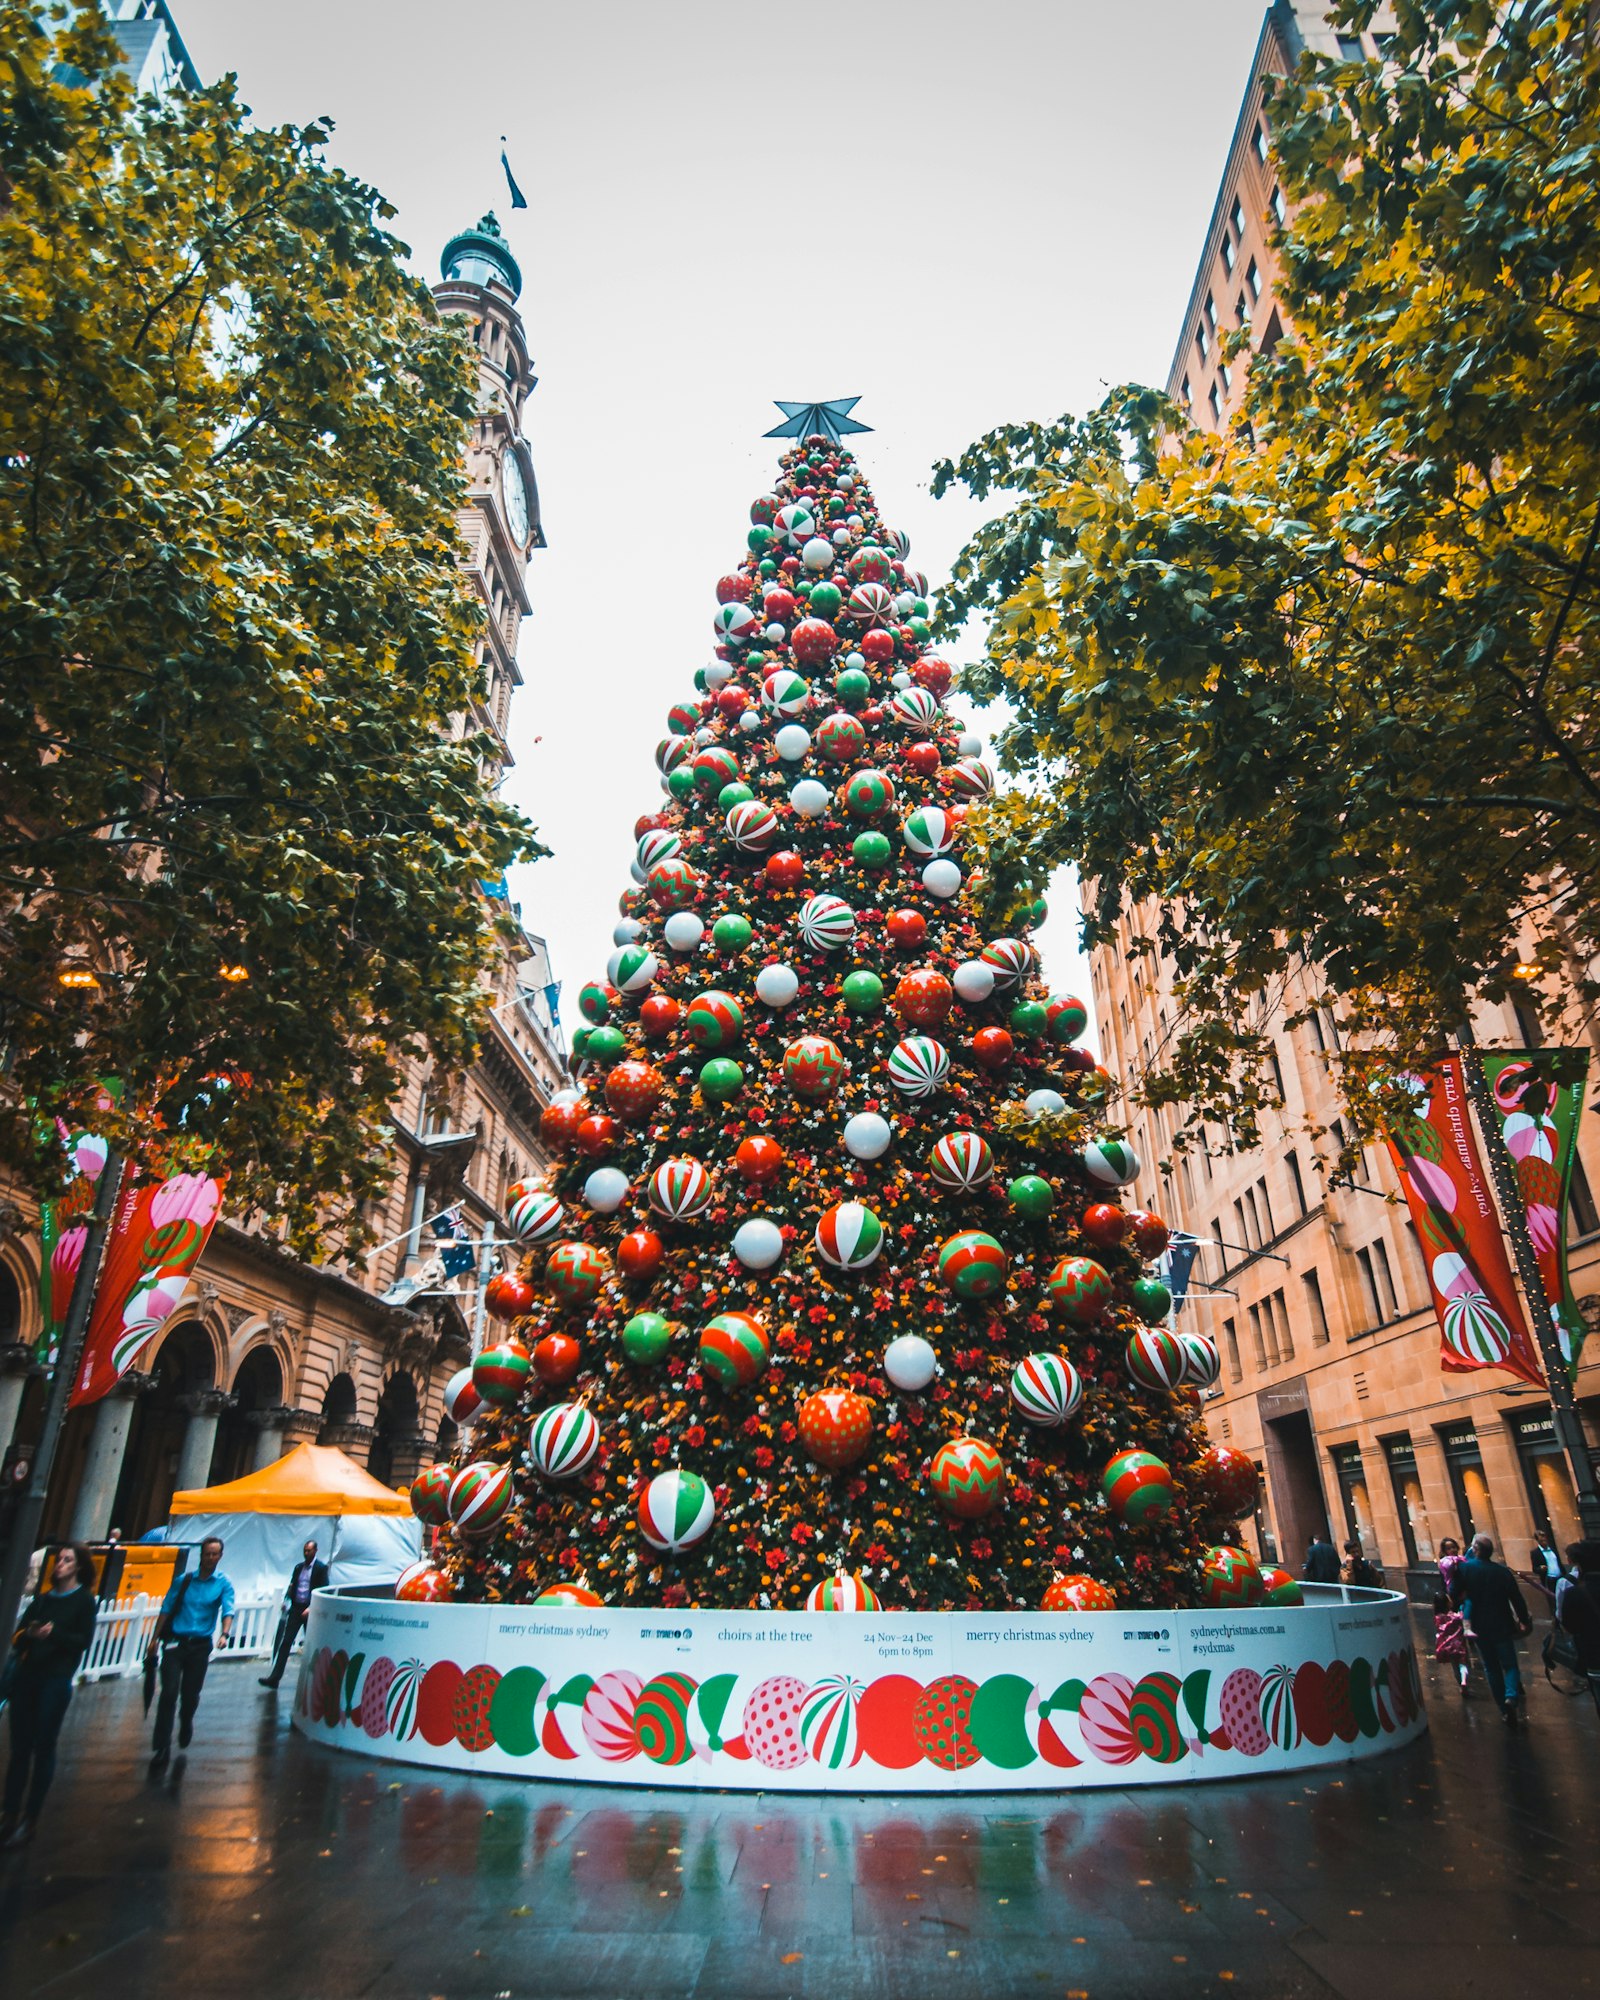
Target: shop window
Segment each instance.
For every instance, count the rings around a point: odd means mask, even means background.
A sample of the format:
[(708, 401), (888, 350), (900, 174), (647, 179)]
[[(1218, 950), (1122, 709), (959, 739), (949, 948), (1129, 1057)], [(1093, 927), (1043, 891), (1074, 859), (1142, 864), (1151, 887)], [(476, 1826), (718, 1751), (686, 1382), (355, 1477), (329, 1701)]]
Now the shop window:
[[(1562, 1555), (1569, 1544), (1583, 1538), (1567, 1462), (1549, 1412), (1520, 1414), (1509, 1420), (1534, 1522)], [(1506, 1553), (1513, 1567), (1524, 1568), (1521, 1550)]]
[(1408, 1433), (1382, 1439), (1403, 1540), (1408, 1567), (1434, 1562), (1435, 1556), (1413, 1444)]
[(1498, 1541), (1498, 1527), (1474, 1427), (1470, 1421), (1441, 1427), (1439, 1433), (1454, 1498), (1463, 1546), (1478, 1532), (1488, 1533)]
[(1342, 1506), (1347, 1537), (1359, 1540), (1364, 1554), (1376, 1563), (1380, 1561), (1367, 1480), (1359, 1443), (1352, 1442), (1331, 1447), (1331, 1455)]

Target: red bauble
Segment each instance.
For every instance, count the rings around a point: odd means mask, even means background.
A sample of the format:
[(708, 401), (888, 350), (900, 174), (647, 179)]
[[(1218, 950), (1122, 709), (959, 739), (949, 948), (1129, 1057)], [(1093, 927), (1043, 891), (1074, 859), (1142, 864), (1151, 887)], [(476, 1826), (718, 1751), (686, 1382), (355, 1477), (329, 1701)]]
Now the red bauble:
[(801, 1403), (796, 1417), (801, 1440), (812, 1459), (829, 1470), (838, 1470), (859, 1458), (872, 1441), (872, 1410), (867, 1399), (852, 1391), (832, 1389), (811, 1394)]
[(1006, 1029), (989, 1027), (978, 1031), (973, 1037), (970, 1045), (973, 1058), (986, 1070), (997, 1071), (1005, 1067), (1012, 1058), (1014, 1046), (1012, 1037)]
[(539, 1340), (533, 1351), (533, 1367), (541, 1382), (549, 1386), (562, 1386), (571, 1381), (578, 1371), (581, 1360), (581, 1349), (577, 1340), (566, 1334), (552, 1333)]
[(764, 1135), (752, 1135), (741, 1142), (735, 1153), (735, 1165), (746, 1180), (759, 1184), (771, 1180), (784, 1166), (784, 1151), (776, 1141)]
[(630, 1232), (621, 1239), (616, 1249), (616, 1261), (624, 1277), (637, 1282), (649, 1279), (660, 1266), (664, 1253), (663, 1241), (656, 1232), (647, 1228), (639, 1228)]
[(895, 651), (895, 640), (891, 634), (881, 629), (873, 629), (864, 634), (859, 642), (859, 648), (865, 658), (872, 662), (882, 664), (892, 659)]
[(931, 778), (940, 770), (942, 760), (939, 746), (930, 742), (919, 742), (908, 746), (903, 753), (904, 761), (921, 776)]
[(924, 653), (921, 659), (913, 662), (911, 670), (911, 678), (941, 700), (950, 692), (951, 672), (947, 661), (935, 659), (932, 653)]
[(1161, 1255), (1169, 1245), (1170, 1231), (1162, 1218), (1153, 1212), (1133, 1211), (1129, 1218), (1134, 1242), (1142, 1257), (1151, 1260)]
[(716, 587), (717, 601), (721, 603), (747, 602), (750, 588), (750, 581), (748, 577), (738, 574), (729, 574), (720, 578)]
[(532, 1310), (536, 1297), (535, 1288), (518, 1274), (501, 1274), (491, 1279), (485, 1289), (484, 1300), (486, 1311), (494, 1318), (509, 1321), (524, 1316)]
[(541, 1138), (552, 1151), (563, 1152), (572, 1146), (585, 1115), (585, 1107), (581, 1101), (549, 1105), (541, 1114), (540, 1123)]
[(773, 588), (766, 593), (763, 600), (763, 609), (768, 622), (781, 621), (786, 622), (793, 618), (798, 607), (796, 598), (789, 591), (779, 588)]
[(1088, 1206), (1083, 1212), (1080, 1225), (1082, 1233), (1097, 1248), (1111, 1250), (1120, 1246), (1124, 1240), (1129, 1218), (1119, 1206), (1105, 1202), (1096, 1202)]
[(745, 689), (734, 684), (724, 686), (718, 693), (716, 698), (717, 706), (723, 715), (731, 719), (737, 718), (749, 705), (750, 697)]
[(783, 889), (796, 889), (803, 881), (805, 869), (803, 856), (792, 850), (782, 850), (768, 857), (764, 866), (764, 876), (770, 886)]
[(634, 837), (637, 841), (648, 831), (655, 829), (661, 824), (661, 816), (656, 814), (644, 814), (637, 819), (634, 825)]
[(906, 1023), (921, 1027), (935, 1027), (947, 1017), (953, 1003), (954, 991), (950, 980), (938, 971), (925, 968), (908, 973), (899, 980), (893, 994), (894, 1009)]
[(1088, 1072), (1096, 1067), (1095, 1058), (1088, 1049), (1077, 1046), (1057, 1047), (1052, 1050), (1052, 1060), (1062, 1068), (1083, 1072)]
[(592, 1114), (583, 1118), (576, 1128), (576, 1142), (579, 1150), (589, 1157), (599, 1157), (614, 1149), (622, 1135), (622, 1128), (618, 1120), (606, 1114)]
[(1212, 1445), (1203, 1452), (1191, 1474), (1199, 1507), (1231, 1521), (1243, 1519), (1255, 1511), (1259, 1498), (1261, 1481), (1255, 1463), (1246, 1452), (1227, 1445)]
[(626, 1060), (615, 1065), (605, 1079), (605, 1097), (610, 1108), (621, 1116), (636, 1121), (647, 1117), (660, 1100), (664, 1089), (664, 1077), (653, 1064), (637, 1060)]
[(679, 1024), (682, 1013), (681, 1002), (667, 995), (653, 995), (640, 1006), (640, 1027), (649, 1040), (661, 1040), (672, 1034)]
[(781, 572), (792, 580), (798, 578), (803, 568), (800, 559), (792, 554), (784, 558), (779, 566)]
[(809, 617), (797, 623), (791, 634), (790, 641), (796, 660), (803, 665), (818, 666), (826, 664), (838, 646), (838, 636), (833, 625), (822, 619)]
[(888, 940), (899, 949), (907, 951), (919, 949), (927, 935), (927, 921), (920, 912), (913, 910), (898, 910), (891, 913), (884, 924)]
[(859, 719), (869, 731), (878, 727), (884, 721), (884, 710), (878, 703), (870, 703), (859, 712)]

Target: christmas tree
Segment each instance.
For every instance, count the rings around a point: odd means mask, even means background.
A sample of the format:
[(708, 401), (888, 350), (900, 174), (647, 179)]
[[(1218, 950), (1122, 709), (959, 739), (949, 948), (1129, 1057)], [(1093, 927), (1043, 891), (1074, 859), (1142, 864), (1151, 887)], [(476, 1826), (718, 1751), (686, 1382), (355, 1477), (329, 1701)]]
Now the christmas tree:
[(746, 559), (716, 585), (715, 652), (655, 753), (667, 802), (636, 822), (636, 861), (605, 983), (583, 989), (579, 1084), (547, 1112), (544, 1132), (560, 1162), (547, 1184), (513, 1189), (510, 1222), (527, 1248), (521, 1272), (494, 1281), (487, 1304), (511, 1328), (450, 1386), (451, 1411), (465, 1426), (457, 1466), (424, 1472), (412, 1498), (444, 1551), (403, 1589), (464, 1598), (732, 1608), (1039, 1609), (1254, 1601), (1263, 1585), (1251, 1558), (1211, 1539), (1255, 1502), (1256, 1468), (1242, 1454), (1205, 1450), (1194, 1391), (1217, 1378), (1215, 1345), (1167, 1330), (1168, 1290), (1145, 1266), (1167, 1243), (1164, 1224), (1120, 1205), (1140, 1162), (1105, 1119), (1112, 1082), (1083, 1049), (1084, 1005), (1042, 992), (1029, 921), (986, 935), (962, 861), (964, 815), (992, 790), (992, 773), (943, 705), (951, 669), (929, 650), (927, 587), (839, 439), (816, 433), (783, 457), (780, 482), (752, 506)]

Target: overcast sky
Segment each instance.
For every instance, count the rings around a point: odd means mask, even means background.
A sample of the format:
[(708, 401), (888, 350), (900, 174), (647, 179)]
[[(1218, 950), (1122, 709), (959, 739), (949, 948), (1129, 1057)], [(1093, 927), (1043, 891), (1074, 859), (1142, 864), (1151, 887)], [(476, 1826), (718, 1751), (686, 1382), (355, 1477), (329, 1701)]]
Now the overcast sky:
[[(444, 239), (494, 206), (525, 273), (521, 305), (539, 383), (526, 413), (549, 547), (532, 561), (509, 786), (555, 853), (515, 881), (527, 925), (546, 936), (568, 995), (602, 970), (637, 815), (660, 800), (651, 754), (668, 710), (708, 656), (715, 580), (742, 555), (750, 500), (769, 487), (780, 447), (761, 436), (779, 418), (770, 401), (855, 395), (874, 435), (856, 441), (886, 519), (910, 533), (913, 563), (938, 581), (978, 517), (962, 500), (930, 498), (929, 466), (997, 424), (1087, 409), (1116, 381), (1164, 381), (1263, 13), (1263, 0), (985, 0), (861, 0), (847, 8), (517, 0), (173, 0), (174, 13), (203, 77), (233, 70), (260, 121), (336, 120), (332, 157), (385, 191), (420, 272), (434, 280)], [(1058, 883), (1042, 945), (1055, 988), (1088, 993), (1068, 897)], [(530, 209), (511, 215), (497, 161), (502, 131)]]

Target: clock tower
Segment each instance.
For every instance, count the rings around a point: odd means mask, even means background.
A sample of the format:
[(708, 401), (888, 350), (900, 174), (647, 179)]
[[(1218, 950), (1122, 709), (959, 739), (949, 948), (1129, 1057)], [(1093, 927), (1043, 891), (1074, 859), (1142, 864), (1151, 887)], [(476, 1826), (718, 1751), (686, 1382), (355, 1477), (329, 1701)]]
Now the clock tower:
[(484, 729), (495, 745), (499, 768), (486, 774), (492, 781), (512, 763), (506, 736), (511, 693), (522, 681), (515, 657), (521, 620), (530, 608), (524, 578), (530, 551), (545, 546), (531, 456), (522, 431), (522, 411), (534, 384), (518, 302), (522, 275), (493, 213), (447, 242), (441, 260), (442, 280), (432, 290), (441, 311), (462, 315), (471, 326), (478, 356), (478, 404), (466, 452), (468, 499), (458, 519), (468, 562), (484, 604), (487, 625), (479, 646), (483, 675), (478, 710), (462, 720), (463, 730)]

